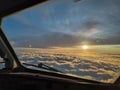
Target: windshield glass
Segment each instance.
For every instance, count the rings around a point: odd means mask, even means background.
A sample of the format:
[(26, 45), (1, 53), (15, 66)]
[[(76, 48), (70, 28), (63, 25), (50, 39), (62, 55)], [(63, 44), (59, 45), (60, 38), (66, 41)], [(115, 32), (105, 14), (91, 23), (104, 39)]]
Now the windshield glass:
[[(2, 27), (4, 31), (15, 51), (21, 63), (36, 64), (43, 63), (51, 67), (64, 72), (67, 74), (70, 74), (78, 76), (82, 78), (108, 83), (113, 83), (117, 79), (120, 74), (120, 0), (51, 0), (47, 2), (25, 10), (4, 18), (3, 21)], [(25, 66), (30, 68), (39, 69), (31, 66)]]

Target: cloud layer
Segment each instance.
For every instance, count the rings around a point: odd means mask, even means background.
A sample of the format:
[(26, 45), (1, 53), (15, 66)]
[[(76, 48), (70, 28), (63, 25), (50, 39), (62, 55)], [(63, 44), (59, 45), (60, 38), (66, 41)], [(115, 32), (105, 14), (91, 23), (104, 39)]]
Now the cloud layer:
[[(116, 80), (119, 75), (120, 68), (119, 63), (120, 63), (119, 58), (119, 52), (120, 54), (119, 48), (120, 50), (119, 46), (107, 46), (107, 49), (103, 44), (103, 46), (92, 49), (92, 51), (89, 51), (89, 50), (85, 52), (86, 51), (77, 48), (76, 50), (75, 48), (69, 49), (63, 49), (59, 48), (53, 49), (47, 49), (29, 48), (17, 48), (15, 49), (21, 62), (24, 62), (33, 64), (44, 63), (48, 65), (64, 72), (68, 74), (78, 75), (79, 76), (83, 78), (88, 79), (95, 80), (108, 83), (112, 83)], [(116, 48), (116, 53), (111, 51)], [(31, 68), (38, 69), (38, 68), (31, 67)]]

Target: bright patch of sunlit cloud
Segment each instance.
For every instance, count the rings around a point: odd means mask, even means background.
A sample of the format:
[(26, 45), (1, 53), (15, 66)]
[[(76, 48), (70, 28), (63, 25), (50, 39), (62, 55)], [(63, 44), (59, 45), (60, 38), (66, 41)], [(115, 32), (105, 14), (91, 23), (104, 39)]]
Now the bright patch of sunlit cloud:
[(82, 49), (86, 50), (87, 49), (90, 47), (87, 45), (82, 45)]

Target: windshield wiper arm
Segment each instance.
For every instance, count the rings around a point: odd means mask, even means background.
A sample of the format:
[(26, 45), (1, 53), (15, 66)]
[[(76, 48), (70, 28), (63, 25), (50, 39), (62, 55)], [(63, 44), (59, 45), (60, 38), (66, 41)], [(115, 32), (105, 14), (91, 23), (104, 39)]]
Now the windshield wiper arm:
[(52, 71), (64, 73), (64, 72), (61, 71), (53, 68), (49, 66), (44, 64), (45, 63), (40, 63), (37, 65), (25, 63), (22, 63), (22, 64), (35, 67), (44, 69)]

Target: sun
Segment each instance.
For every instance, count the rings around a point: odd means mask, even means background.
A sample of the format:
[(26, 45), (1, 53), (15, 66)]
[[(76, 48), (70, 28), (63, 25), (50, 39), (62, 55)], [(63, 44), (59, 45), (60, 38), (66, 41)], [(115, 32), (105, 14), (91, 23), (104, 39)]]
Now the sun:
[(89, 46), (87, 45), (83, 45), (82, 48), (83, 49), (85, 50), (89, 48)]

